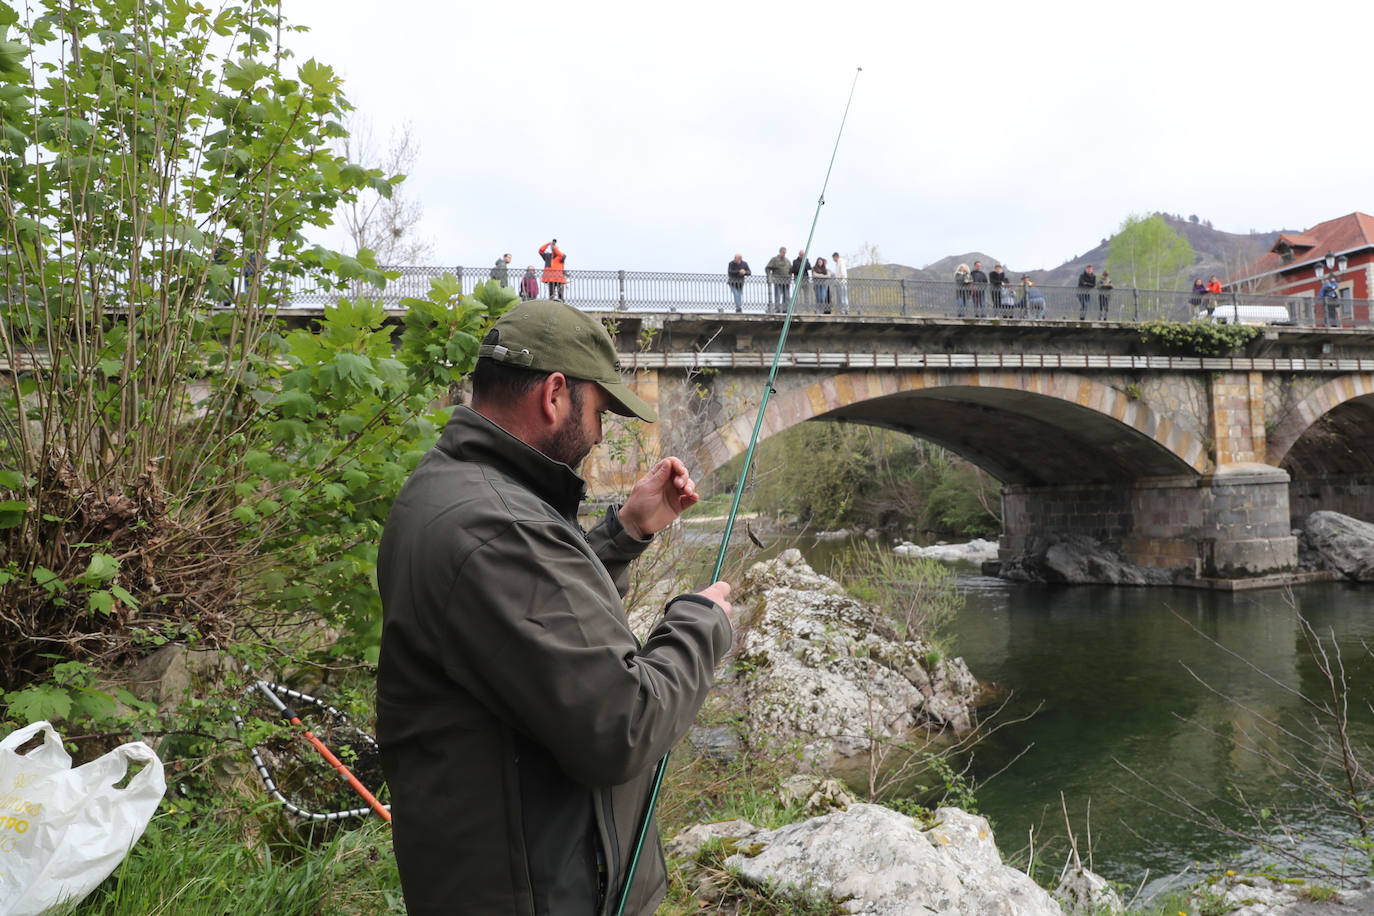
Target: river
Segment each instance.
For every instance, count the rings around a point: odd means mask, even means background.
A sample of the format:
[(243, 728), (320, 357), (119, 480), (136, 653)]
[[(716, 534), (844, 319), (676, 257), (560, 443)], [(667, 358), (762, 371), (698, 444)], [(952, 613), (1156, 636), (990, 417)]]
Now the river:
[[(1092, 868), (1110, 880), (1144, 890), (1144, 896), (1193, 880), (1200, 868), (1262, 865), (1276, 861), (1255, 844), (1189, 823), (1155, 806), (1179, 811), (1179, 803), (1164, 803), (1159, 788), (1174, 791), (1235, 827), (1256, 828), (1231, 802), (1242, 795), (1257, 807), (1288, 813), (1265, 818), (1264, 830), (1300, 829), (1304, 851), (1320, 856), (1333, 827), (1348, 833), (1348, 819), (1322, 810), (1323, 796), (1241, 749), (1255, 735), (1278, 753), (1313, 761), (1318, 756), (1295, 736), (1307, 733), (1313, 712), (1303, 697), (1330, 703), (1330, 689), (1307, 649), (1294, 608), (1339, 646), (1354, 697), (1350, 731), (1373, 765), (1374, 716), (1369, 707), (1374, 664), (1364, 642), (1374, 647), (1374, 613), (1371, 589), (1336, 583), (1230, 593), (1174, 588), (1031, 586), (980, 576), (972, 566), (962, 566), (957, 580), (966, 602), (945, 637), (952, 653), (963, 657), (979, 680), (999, 684), (1010, 696), (996, 720), (1006, 724), (976, 749), (971, 766), (980, 811), (991, 820), (1003, 857), (1022, 866), (1030, 855), (1057, 873), (1067, 853), (1065, 807), (1086, 865), (1091, 847)], [(825, 572), (843, 545), (832, 541), (802, 547), (813, 566)]]

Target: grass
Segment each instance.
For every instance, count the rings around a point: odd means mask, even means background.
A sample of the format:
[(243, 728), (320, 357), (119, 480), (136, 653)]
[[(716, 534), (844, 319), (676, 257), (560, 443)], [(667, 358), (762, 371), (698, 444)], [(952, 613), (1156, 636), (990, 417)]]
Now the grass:
[(269, 807), (234, 824), (204, 819), (193, 823), (184, 812), (158, 814), (120, 867), (81, 903), (55, 911), (63, 916), (225, 916), (226, 912), (278, 916), (405, 914), (388, 826), (374, 819), (349, 830), (326, 829), (327, 836), (302, 834)]

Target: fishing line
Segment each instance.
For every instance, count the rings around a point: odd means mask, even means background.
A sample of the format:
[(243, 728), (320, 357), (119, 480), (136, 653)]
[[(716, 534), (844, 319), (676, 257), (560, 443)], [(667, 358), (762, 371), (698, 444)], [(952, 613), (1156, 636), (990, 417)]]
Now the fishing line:
[[(797, 281), (793, 286), (768, 376), (763, 389), (760, 405), (738, 480), (710, 582), (718, 581), (721, 574), (767, 406), (771, 395), (775, 392), (774, 383), (793, 314), (798, 292), (802, 285), (802, 274), (798, 270)], [(668, 758), (666, 754), (659, 762), (646, 807), (637, 834), (632, 856), (620, 892), (615, 916), (622, 916), (628, 898), (631, 885), (648, 831), (666, 768)], [(816, 207), (809, 233), (803, 251), (810, 251), (821, 207), (825, 204), (825, 195), (861, 68), (857, 67)]]

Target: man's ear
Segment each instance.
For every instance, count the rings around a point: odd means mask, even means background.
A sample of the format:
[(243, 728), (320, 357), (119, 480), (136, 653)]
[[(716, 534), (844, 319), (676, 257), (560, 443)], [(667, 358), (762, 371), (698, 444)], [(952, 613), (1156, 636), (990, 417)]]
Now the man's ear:
[(548, 375), (538, 388), (540, 413), (541, 417), (551, 425), (559, 425), (563, 414), (570, 404), (570, 382), (561, 372), (553, 372)]

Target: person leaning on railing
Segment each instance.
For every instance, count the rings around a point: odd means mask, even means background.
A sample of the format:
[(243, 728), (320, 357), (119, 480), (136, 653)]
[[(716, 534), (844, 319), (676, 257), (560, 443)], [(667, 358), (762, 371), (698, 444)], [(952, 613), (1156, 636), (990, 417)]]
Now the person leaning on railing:
[(1111, 293), (1113, 286), (1109, 272), (1104, 270), (1102, 275), (1097, 284), (1100, 315), (1100, 320), (1107, 321), (1110, 307)]
[(830, 273), (824, 257), (817, 257), (811, 270), (813, 278), (815, 300), (818, 308), (822, 307), (825, 314), (831, 313), (830, 302)]
[(1089, 263), (1080, 275), (1077, 285), (1080, 289), (1078, 296), (1080, 307), (1079, 321), (1086, 320), (1088, 305), (1092, 294), (1085, 291), (1096, 287), (1096, 279), (1093, 266)]
[(1339, 288), (1335, 277), (1328, 277), (1323, 283), (1318, 294), (1318, 298), (1322, 305), (1320, 310), (1322, 320), (1325, 326), (1330, 327), (1339, 326), (1340, 320)]
[(998, 263), (994, 267), (993, 271), (988, 274), (988, 281), (993, 315), (1000, 315), (1003, 310), (1003, 293), (1008, 284), (1007, 277), (1002, 265)]
[(954, 278), (956, 292), (957, 316), (961, 318), (966, 316), (972, 282), (968, 265), (961, 263), (956, 268)]
[(742, 298), (744, 279), (752, 274), (747, 262), (743, 260), (742, 254), (736, 253), (734, 259), (730, 261), (727, 267), (727, 281), (733, 297), (736, 312), (742, 312)]

